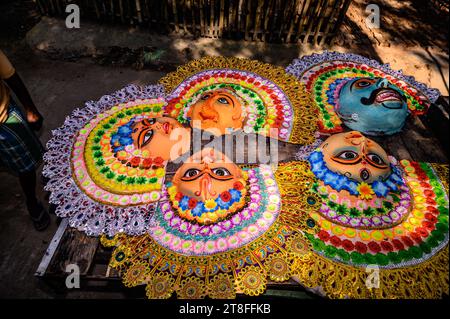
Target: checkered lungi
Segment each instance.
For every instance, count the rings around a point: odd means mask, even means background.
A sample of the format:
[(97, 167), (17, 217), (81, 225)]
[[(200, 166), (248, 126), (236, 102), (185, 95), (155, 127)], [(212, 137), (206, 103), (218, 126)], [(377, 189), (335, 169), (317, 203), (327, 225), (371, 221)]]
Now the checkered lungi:
[(24, 116), (11, 96), (8, 108), (8, 117), (5, 123), (0, 123), (0, 165), (5, 167), (15, 174), (21, 174), (35, 170), (40, 163), (44, 149), (44, 148), (38, 138), (29, 126)]

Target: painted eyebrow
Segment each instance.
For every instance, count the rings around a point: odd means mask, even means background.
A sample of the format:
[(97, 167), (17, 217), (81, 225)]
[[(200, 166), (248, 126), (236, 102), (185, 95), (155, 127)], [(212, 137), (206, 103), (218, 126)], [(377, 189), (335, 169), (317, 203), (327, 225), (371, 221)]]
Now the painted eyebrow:
[[(351, 92), (353, 89), (353, 85), (357, 82), (363, 78), (360, 78), (356, 80), (351, 84), (350, 89)], [(370, 81), (373, 79), (369, 78), (365, 78), (366, 80)]]
[(190, 164), (191, 166), (185, 169), (182, 174), (184, 175), (188, 170), (193, 169), (203, 170), (204, 168), (204, 164), (191, 162)]
[(388, 159), (383, 157), (381, 154), (374, 150), (370, 148), (369, 148), (367, 152), (367, 154), (373, 154), (378, 156), (386, 163), (390, 162), (389, 161)]
[(339, 148), (333, 152), (333, 156), (336, 156), (343, 151), (347, 151), (350, 150), (356, 152), (354, 153), (358, 153), (359, 149), (357, 147), (353, 146), (347, 146)]
[(219, 92), (218, 97), (223, 97), (227, 99), (227, 101), (228, 101), (230, 102), (231, 100), (231, 105), (233, 109), (235, 105), (234, 106), (234, 102), (233, 99), (230, 98), (226, 95), (222, 93), (220, 93)]
[(351, 84), (350, 88), (350, 92), (352, 92), (354, 84), (358, 81), (358, 79), (356, 80)]

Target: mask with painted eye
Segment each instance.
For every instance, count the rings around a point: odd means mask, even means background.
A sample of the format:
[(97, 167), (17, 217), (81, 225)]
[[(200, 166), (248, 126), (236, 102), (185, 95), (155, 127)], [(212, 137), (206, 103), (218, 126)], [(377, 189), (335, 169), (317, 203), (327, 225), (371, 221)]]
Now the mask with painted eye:
[(157, 118), (146, 118), (134, 121), (132, 128), (131, 138), (135, 148), (145, 151), (149, 154), (149, 157), (160, 157), (166, 160), (170, 159), (170, 152), (172, 147), (184, 136), (189, 136), (189, 130), (182, 127), (175, 119), (167, 117), (161, 117)]
[(228, 89), (217, 89), (203, 94), (197, 102), (190, 106), (187, 116), (190, 118), (191, 125), (201, 125), (201, 129), (210, 131), (216, 135), (226, 134), (227, 133), (242, 128), (244, 120), (243, 111), (243, 106), (239, 99)]
[(345, 125), (352, 129), (360, 131), (365, 134), (374, 135), (392, 134), (400, 131), (404, 124), (409, 113), (407, 103), (402, 91), (385, 79), (381, 78), (356, 78), (350, 80), (343, 85), (339, 92), (338, 105), (337, 113)]
[(236, 182), (240, 182), (244, 186), (246, 181), (243, 179), (242, 170), (235, 164), (228, 159), (223, 153), (208, 149), (202, 151), (202, 159), (195, 161), (192, 159), (200, 153), (198, 153), (184, 163), (177, 171), (172, 180), (174, 186), (176, 186), (179, 192), (189, 197), (193, 197), (200, 201), (204, 201), (210, 199), (216, 199), (222, 192), (227, 191), (233, 188)]
[(385, 180), (391, 172), (388, 156), (381, 146), (372, 140), (365, 137), (359, 132), (354, 131), (346, 133), (336, 134), (330, 137), (322, 144), (321, 148), (326, 166), (332, 171), (348, 177), (358, 182), (372, 183), (377, 180)]

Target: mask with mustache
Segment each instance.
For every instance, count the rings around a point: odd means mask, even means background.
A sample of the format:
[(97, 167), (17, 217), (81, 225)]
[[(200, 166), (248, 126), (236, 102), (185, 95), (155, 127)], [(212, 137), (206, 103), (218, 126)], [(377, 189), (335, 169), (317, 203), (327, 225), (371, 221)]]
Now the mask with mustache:
[(369, 135), (390, 135), (399, 132), (404, 125), (409, 113), (406, 99), (400, 90), (385, 79), (381, 78), (355, 78), (345, 83), (339, 92), (337, 113), (345, 125), (353, 130), (357, 130)]

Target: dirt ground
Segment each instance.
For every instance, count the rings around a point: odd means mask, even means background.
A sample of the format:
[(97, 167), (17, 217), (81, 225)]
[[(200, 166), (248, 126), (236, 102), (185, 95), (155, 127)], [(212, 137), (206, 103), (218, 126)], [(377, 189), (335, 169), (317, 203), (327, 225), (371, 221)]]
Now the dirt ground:
[[(326, 47), (235, 42), (230, 40), (202, 39), (192, 40), (173, 36), (164, 37), (123, 26), (101, 25), (83, 20), (80, 30), (67, 30), (61, 19), (41, 18), (33, 11), (31, 1), (24, 1), (25, 5), (19, 6), (8, 0), (0, 3), (0, 48), (7, 53), (26, 84), (37, 106), (45, 118), (44, 125), (38, 136), (44, 144), (51, 137), (51, 130), (61, 125), (66, 117), (74, 108), (83, 106), (85, 101), (98, 99), (103, 95), (121, 88), (129, 83), (144, 84), (154, 83), (164, 74), (190, 59), (206, 55), (220, 55), (253, 58), (285, 66), (294, 58), (325, 49), (359, 53), (382, 61), (415, 76), (418, 80), (439, 89), (444, 96), (448, 96), (448, 28), (442, 29), (442, 23), (448, 24), (448, 12), (445, 19), (430, 5), (423, 5), (420, 0), (400, 1), (380, 1), (382, 12), (382, 28), (375, 33), (365, 27), (363, 14), (367, 1), (355, 0), (350, 8), (343, 30), (335, 45)], [(58, 297), (34, 278), (34, 273), (57, 227), (56, 217), (52, 215), (52, 224), (46, 231), (39, 233), (34, 230), (27, 214), (18, 181), (14, 176), (0, 169), (0, 241), (3, 247), (0, 251), (0, 298), (53, 298)], [(122, 298), (122, 294), (71, 291), (66, 298)], [(38, 186), (39, 197), (45, 203), (46, 197), (41, 180)]]

